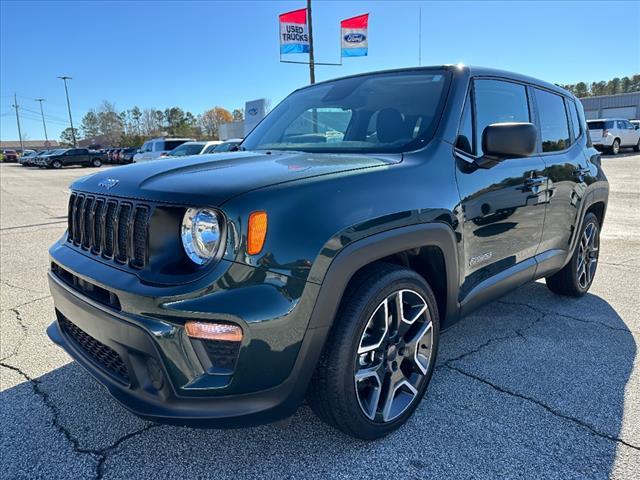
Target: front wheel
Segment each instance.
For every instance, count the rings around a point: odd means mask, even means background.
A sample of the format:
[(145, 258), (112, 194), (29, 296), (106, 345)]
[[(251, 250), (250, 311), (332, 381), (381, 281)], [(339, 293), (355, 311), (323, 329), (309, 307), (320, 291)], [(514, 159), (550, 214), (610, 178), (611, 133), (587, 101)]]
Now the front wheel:
[(439, 319), (436, 301), (431, 289), (422, 277), (411, 270), (391, 264), (379, 263), (366, 268), (352, 280), (341, 305), (308, 392), (308, 401), (318, 416), (327, 423), (354, 437), (369, 440), (379, 438), (394, 431), (407, 421), (422, 399), (433, 372), (439, 337)]
[(96, 168), (97, 168), (101, 167), (102, 163), (100, 159), (97, 158), (92, 160), (91, 165)]
[(58, 160), (56, 160), (51, 163), (51, 167), (55, 169), (60, 169), (62, 167), (62, 163)]
[(633, 148), (634, 151), (636, 152), (640, 152), (640, 138), (639, 138), (637, 143)]
[(592, 213), (587, 213), (584, 219), (577, 246), (571, 259), (567, 265), (560, 271), (546, 278), (547, 287), (553, 292), (557, 294), (576, 297), (583, 296), (589, 289), (592, 283), (596, 273), (599, 251), (599, 240), (600, 226), (597, 217)]

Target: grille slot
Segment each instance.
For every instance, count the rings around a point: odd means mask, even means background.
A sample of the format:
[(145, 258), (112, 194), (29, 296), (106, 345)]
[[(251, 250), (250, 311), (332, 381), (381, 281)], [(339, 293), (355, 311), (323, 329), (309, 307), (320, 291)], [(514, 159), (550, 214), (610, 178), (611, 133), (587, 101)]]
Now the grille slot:
[(83, 351), (95, 362), (125, 384), (130, 384), (130, 379), (127, 368), (122, 358), (116, 351), (100, 342), (85, 332), (57, 311), (59, 324), (64, 333)]
[(68, 208), (68, 233), (67, 240), (77, 246), (108, 259), (112, 259), (121, 264), (127, 264), (133, 268), (140, 269), (144, 268), (148, 261), (148, 251), (149, 219), (152, 211), (149, 205), (135, 203), (131, 201), (121, 201), (114, 198), (84, 195), (79, 193), (72, 193), (69, 199)]

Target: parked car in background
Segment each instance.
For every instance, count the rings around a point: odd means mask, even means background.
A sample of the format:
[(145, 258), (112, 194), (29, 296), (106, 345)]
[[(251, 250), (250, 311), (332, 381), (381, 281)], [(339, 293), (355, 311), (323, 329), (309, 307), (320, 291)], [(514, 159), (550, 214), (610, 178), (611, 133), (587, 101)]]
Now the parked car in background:
[(56, 150), (49, 154), (38, 158), (37, 165), (42, 167), (58, 169), (64, 166), (79, 165), (87, 167), (100, 167), (106, 158), (104, 154), (96, 151), (91, 151), (84, 148), (75, 148), (73, 149), (64, 149)]
[(124, 148), (120, 151), (119, 158), (119, 163), (124, 164), (128, 164), (133, 162), (133, 158), (138, 151), (139, 151), (139, 147), (127, 147), (129, 148)]
[(113, 157), (113, 163), (116, 164), (120, 163), (120, 156), (123, 149), (122, 148), (118, 148), (114, 150)]
[(623, 119), (595, 119), (587, 122), (591, 139), (594, 146), (600, 150), (605, 150), (614, 155), (619, 153), (620, 148), (631, 147), (637, 152), (640, 152), (640, 131), (629, 120)]
[(142, 146), (139, 153), (135, 154), (133, 160), (135, 162), (142, 162), (156, 159), (169, 152), (183, 143), (195, 141), (193, 138), (157, 138), (146, 141)]
[(640, 129), (640, 120), (636, 120), (638, 119), (634, 120), (630, 120), (630, 121), (634, 126), (636, 129)]
[(30, 166), (34, 164), (32, 163), (38, 155), (38, 152), (31, 150), (29, 150), (20, 157), (18, 161), (22, 166)]
[(195, 141), (191, 142), (186, 142), (170, 151), (164, 156), (169, 157), (177, 157), (193, 155), (199, 155), (207, 153), (207, 149), (212, 149), (216, 146), (221, 144), (221, 141)]
[(232, 151), (244, 140), (242, 139), (230, 139), (212, 147), (208, 147), (204, 153), (220, 153)]
[(16, 150), (12, 150), (8, 149), (3, 151), (4, 159), (5, 162), (17, 162), (18, 160), (18, 154)]

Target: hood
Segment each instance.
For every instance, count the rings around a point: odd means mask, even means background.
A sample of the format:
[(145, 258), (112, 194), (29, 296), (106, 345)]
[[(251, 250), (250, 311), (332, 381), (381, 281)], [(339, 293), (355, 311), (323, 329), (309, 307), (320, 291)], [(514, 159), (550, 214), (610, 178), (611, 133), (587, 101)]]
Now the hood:
[(95, 194), (140, 199), (150, 201), (197, 205), (218, 206), (231, 198), (246, 192), (275, 184), (303, 179), (317, 176), (363, 169), (384, 167), (401, 161), (401, 154), (388, 155), (332, 154), (276, 151), (272, 152), (237, 152), (162, 159), (113, 168), (79, 179), (71, 185), (72, 190)]

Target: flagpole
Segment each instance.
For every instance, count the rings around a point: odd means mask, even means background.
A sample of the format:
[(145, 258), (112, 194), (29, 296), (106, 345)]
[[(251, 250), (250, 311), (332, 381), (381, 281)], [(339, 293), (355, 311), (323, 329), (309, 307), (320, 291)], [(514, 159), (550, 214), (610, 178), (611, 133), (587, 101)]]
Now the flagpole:
[(422, 30), (421, 25), (421, 7), (419, 8), (419, 12), (418, 41), (418, 54), (419, 66), (421, 66), (421, 34)]
[(312, 25), (312, 21), (311, 0), (307, 0), (308, 25), (309, 37), (309, 66), (310, 80), (310, 84), (315, 84), (315, 76), (314, 53), (313, 38)]

